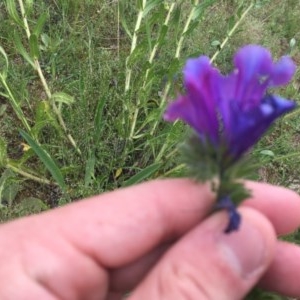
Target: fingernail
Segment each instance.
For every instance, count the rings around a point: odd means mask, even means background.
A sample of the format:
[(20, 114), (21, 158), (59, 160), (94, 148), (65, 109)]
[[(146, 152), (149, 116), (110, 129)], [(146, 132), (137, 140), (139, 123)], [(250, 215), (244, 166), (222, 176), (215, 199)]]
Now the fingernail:
[(232, 267), (235, 271), (239, 273), (243, 278), (249, 278), (255, 276), (263, 270), (264, 270), (267, 263), (267, 247), (266, 240), (262, 233), (256, 228), (250, 224), (243, 222), (241, 227), (238, 231), (227, 234), (222, 234), (220, 238), (220, 248), (227, 261)]

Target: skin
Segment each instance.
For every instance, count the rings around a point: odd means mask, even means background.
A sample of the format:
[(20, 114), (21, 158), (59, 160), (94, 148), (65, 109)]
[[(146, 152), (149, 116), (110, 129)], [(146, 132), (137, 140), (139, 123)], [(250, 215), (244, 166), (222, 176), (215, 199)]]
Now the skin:
[(286, 189), (261, 183), (247, 182), (247, 187), (252, 190), (252, 198), (244, 202), (239, 209), (242, 216), (241, 230), (226, 236), (223, 231), (228, 221), (226, 213), (222, 212), (209, 215), (214, 203), (214, 196), (207, 185), (201, 185), (187, 179), (170, 179), (149, 182), (97, 196), (38, 215), (20, 219), (0, 226), (0, 299), (42, 299), (46, 300), (63, 299), (104, 299), (113, 300), (122, 299), (122, 295), (130, 290), (129, 300), (142, 299), (232, 299), (242, 299), (254, 285), (258, 284), (268, 289), (290, 296), (300, 296), (300, 286), (298, 282), (300, 275), (300, 250), (298, 246), (277, 240), (276, 235), (289, 233), (300, 225), (300, 197), (295, 193)]

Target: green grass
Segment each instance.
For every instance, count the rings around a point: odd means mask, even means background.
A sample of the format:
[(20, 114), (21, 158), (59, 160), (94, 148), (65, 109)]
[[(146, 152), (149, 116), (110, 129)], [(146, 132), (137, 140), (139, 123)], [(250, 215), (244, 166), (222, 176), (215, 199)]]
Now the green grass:
[[(231, 59), (236, 49), (245, 44), (258, 43), (270, 48), (275, 57), (290, 53), (296, 63), (300, 62), (299, 29), (300, 5), (298, 0), (280, 1), (257, 1), (241, 21), (242, 14), (248, 9), (252, 2), (235, 0), (221, 1), (206, 0), (195, 6), (186, 1), (146, 1), (148, 6), (142, 7), (143, 1), (117, 1), (69, 0), (35, 1), (32, 7), (25, 6), (29, 27), (32, 33), (36, 32), (36, 39), (29, 42), (24, 29), (18, 1), (8, 0), (0, 3), (0, 43), (8, 57), (0, 56), (0, 73), (6, 75), (5, 81), (13, 97), (7, 98), (8, 90), (0, 83), (0, 164), (1, 169), (0, 186), (1, 205), (0, 217), (2, 221), (48, 209), (81, 198), (153, 178), (182, 176), (184, 172), (175, 147), (185, 134), (185, 128), (180, 122), (174, 125), (163, 122), (161, 118), (165, 105), (181, 88), (181, 68), (187, 57), (203, 54), (213, 57), (217, 52), (215, 62), (225, 73), (232, 68)], [(253, 150), (252, 155), (262, 165), (257, 174), (257, 179), (300, 189), (298, 165), (300, 161), (299, 111), (295, 111), (278, 122), (271, 131)], [(299, 101), (299, 72), (292, 83), (281, 91), (281, 95)], [(38, 61), (48, 88), (43, 85), (37, 72), (30, 63), (35, 57)], [(230, 32), (229, 39), (219, 53), (217, 45), (225, 40)], [(16, 6), (15, 15), (7, 10), (7, 6), (12, 7)], [(290, 47), (291, 38), (296, 40), (295, 46)], [(25, 59), (24, 51), (30, 56)], [(187, 33), (182, 33), (186, 25)], [(44, 22), (40, 17), (44, 13)], [(237, 24), (236, 31), (231, 30)], [(75, 144), (70, 143), (73, 137)]]

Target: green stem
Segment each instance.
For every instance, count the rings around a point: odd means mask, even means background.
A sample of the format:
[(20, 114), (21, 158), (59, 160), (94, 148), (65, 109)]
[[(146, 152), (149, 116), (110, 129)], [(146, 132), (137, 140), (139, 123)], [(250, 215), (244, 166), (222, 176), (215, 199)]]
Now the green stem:
[(50, 181), (44, 178), (40, 177), (38, 177), (22, 170), (21, 169), (16, 167), (9, 163), (7, 163), (6, 167), (28, 179), (41, 183), (51, 185), (51, 184), (56, 185), (56, 183)]
[(197, 9), (197, 5), (199, 4), (199, 1), (197, 0), (194, 3), (194, 5), (189, 15), (187, 20), (180, 38), (178, 43), (177, 46), (176, 52), (175, 54), (175, 58), (179, 58), (180, 56), (181, 51), (184, 39), (185, 39), (185, 35), (188, 30), (194, 14)]
[(183, 169), (185, 166), (185, 164), (181, 164), (164, 173), (164, 177), (165, 177), (171, 174), (176, 171)]
[[(130, 139), (132, 139), (135, 134), (135, 129), (140, 107), (140, 101), (138, 97), (137, 99), (137, 103), (134, 114), (131, 128), (130, 133)], [(163, 27), (162, 27), (160, 31), (156, 42), (150, 54), (148, 62), (150, 66), (152, 64), (158, 49), (160, 42), (159, 43), (162, 33), (163, 35)], [(167, 26), (169, 22), (172, 13), (175, 7), (175, 3), (172, 3), (169, 8), (168, 12), (163, 25), (164, 26)], [(145, 89), (150, 71), (150, 67), (146, 69), (143, 85), (143, 89)]]
[[(175, 54), (175, 58), (178, 59), (179, 59), (181, 53), (183, 42), (185, 38), (185, 35), (188, 30), (194, 14), (197, 9), (197, 4), (198, 6), (199, 2), (200, 1), (196, 0), (192, 9), (191, 10), (186, 22), (180, 38), (176, 48)], [(165, 87), (162, 99), (160, 103), (159, 108), (160, 110), (164, 107), (167, 100), (167, 97), (171, 87), (171, 82), (168, 82)], [(152, 135), (154, 135), (156, 129), (159, 123), (159, 120), (157, 120), (154, 124), (152, 129), (150, 133)]]
[[(58, 120), (66, 135), (70, 142), (77, 152), (81, 155), (81, 152), (72, 136), (68, 132), (68, 131), (67, 127), (55, 102), (52, 97), (52, 94), (45, 78), (41, 67), (39, 61), (36, 57), (32, 58), (34, 59), (35, 68), (37, 72), (48, 99)], [(19, 4), (22, 18), (26, 33), (28, 40), (30, 39), (31, 34), (30, 30), (26, 16), (24, 7), (23, 0), (19, 0)]]
[(31, 128), (26, 119), (18, 103), (15, 98), (6, 81), (0, 72), (0, 78), (1, 82), (7, 93), (7, 95), (6, 95), (18, 118), (19, 118), (23, 125), (30, 134), (31, 132)]
[(245, 17), (247, 15), (254, 5), (254, 2), (252, 2), (244, 12), (241, 16), (240, 18), (235, 24), (227, 35), (227, 36), (222, 43), (219, 48), (212, 57), (210, 61), (212, 63), (216, 58), (229, 40), (229, 39), (233, 34)]
[(285, 155), (279, 156), (275, 158), (274, 157), (272, 161), (279, 161), (285, 159), (291, 158), (297, 156), (299, 156), (300, 154), (299, 152), (297, 152), (289, 154)]
[(143, 18), (144, 10), (146, 6), (147, 1), (146, 0), (142, 0), (142, 8), (139, 10), (135, 27), (134, 32), (132, 39), (131, 48), (130, 53), (126, 60), (126, 69), (125, 88), (125, 93), (127, 93), (129, 91), (130, 87), (130, 83), (131, 79), (132, 69), (128, 67), (128, 60), (129, 60), (131, 55), (135, 49), (136, 48), (137, 40), (137, 33), (140, 28), (142, 19)]

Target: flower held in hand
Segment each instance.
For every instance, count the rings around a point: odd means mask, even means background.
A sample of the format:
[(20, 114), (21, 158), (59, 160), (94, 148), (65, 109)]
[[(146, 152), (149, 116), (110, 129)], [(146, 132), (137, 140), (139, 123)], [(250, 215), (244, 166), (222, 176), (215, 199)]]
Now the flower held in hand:
[[(229, 170), (242, 156), (249, 149), (254, 145), (267, 130), (276, 118), (295, 108), (295, 103), (276, 95), (267, 94), (267, 89), (287, 84), (295, 72), (296, 67), (291, 59), (286, 56), (274, 63), (270, 51), (258, 45), (248, 45), (238, 50), (234, 57), (234, 70), (228, 75), (222, 75), (217, 68), (212, 66), (208, 57), (202, 56), (188, 60), (184, 68), (184, 83), (186, 91), (186, 95), (181, 95), (167, 107), (164, 117), (167, 121), (173, 121), (181, 119), (193, 128), (196, 134), (190, 141), (192, 152), (199, 150), (199, 157), (207, 157), (214, 162), (217, 167), (212, 168), (216, 173), (212, 172), (211, 177), (219, 176), (220, 186), (218, 190), (218, 208), (226, 208), (231, 216), (227, 232), (237, 229), (241, 220), (230, 200), (232, 191), (228, 186), (232, 177)], [(200, 165), (205, 167), (208, 162), (202, 161)], [(199, 173), (203, 170), (199, 169)]]

